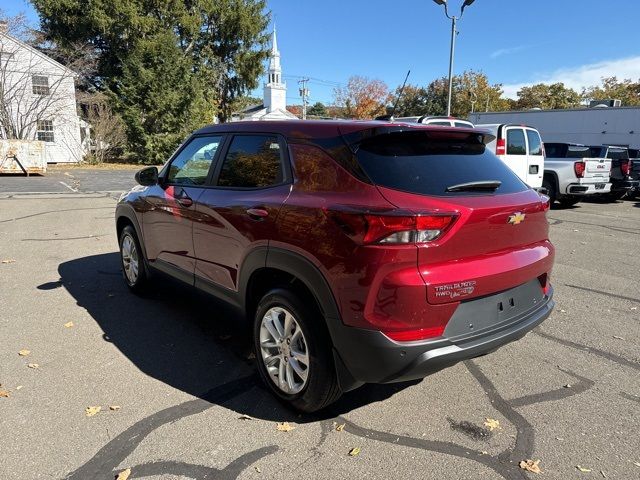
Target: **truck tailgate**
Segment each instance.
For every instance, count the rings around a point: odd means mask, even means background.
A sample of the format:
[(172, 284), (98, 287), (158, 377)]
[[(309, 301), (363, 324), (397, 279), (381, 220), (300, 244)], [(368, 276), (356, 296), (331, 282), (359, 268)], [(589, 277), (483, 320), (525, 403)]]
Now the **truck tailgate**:
[(611, 160), (603, 158), (583, 158), (582, 160), (585, 164), (585, 169), (583, 178), (587, 183), (591, 183), (601, 181), (605, 183), (609, 181), (611, 166)]

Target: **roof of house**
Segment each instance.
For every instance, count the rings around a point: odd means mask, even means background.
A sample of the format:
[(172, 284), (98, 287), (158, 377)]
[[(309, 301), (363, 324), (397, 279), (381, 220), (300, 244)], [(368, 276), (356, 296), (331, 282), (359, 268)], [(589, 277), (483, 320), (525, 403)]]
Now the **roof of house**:
[(36, 48), (30, 45), (7, 33), (0, 31), (0, 38), (4, 37), (24, 48), (29, 50), (37, 56), (41, 58), (56, 67), (70, 72), (73, 76), (77, 76), (77, 73), (42, 52)]

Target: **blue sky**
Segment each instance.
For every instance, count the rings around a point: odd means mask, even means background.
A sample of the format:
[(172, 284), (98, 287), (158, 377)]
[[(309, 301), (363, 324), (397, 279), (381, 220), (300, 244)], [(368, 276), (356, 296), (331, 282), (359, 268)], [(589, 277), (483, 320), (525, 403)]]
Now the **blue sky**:
[[(601, 76), (617, 75), (622, 78), (640, 79), (640, 41), (637, 36), (640, 17), (640, 0), (477, 0), (465, 12), (458, 29), (455, 70), (475, 69), (484, 71), (492, 82), (505, 84), (505, 94), (513, 96), (521, 85), (542, 81), (563, 81), (574, 89), (598, 83)], [(299, 103), (297, 77), (305, 75), (313, 79), (310, 83), (311, 101), (331, 102), (334, 85), (344, 84), (352, 74), (382, 79), (392, 88), (401, 83), (407, 70), (411, 70), (410, 83), (425, 85), (435, 78), (447, 75), (450, 32), (450, 22), (445, 18), (443, 9), (431, 0), (302, 0), (267, 0), (277, 24), (279, 46), (282, 56), (283, 73), (288, 84), (288, 104)], [(9, 15), (23, 10), (37, 23), (37, 16), (25, 0), (4, 0), (2, 7)], [(449, 0), (452, 12), (458, 12), (463, 0)]]

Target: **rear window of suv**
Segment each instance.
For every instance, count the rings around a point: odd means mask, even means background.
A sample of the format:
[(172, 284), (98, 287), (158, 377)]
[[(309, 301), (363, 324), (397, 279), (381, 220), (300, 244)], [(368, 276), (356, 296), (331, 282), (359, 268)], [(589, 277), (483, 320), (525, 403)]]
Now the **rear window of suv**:
[(488, 194), (501, 194), (521, 192), (528, 188), (510, 169), (487, 148), (482, 141), (482, 135), (474, 134), (446, 132), (399, 132), (374, 137), (361, 143), (356, 154), (358, 161), (368, 176), (375, 184), (393, 189), (419, 194), (440, 196), (483, 195), (488, 193), (480, 191), (446, 192), (447, 187), (469, 182), (497, 180), (501, 182), (500, 187)]

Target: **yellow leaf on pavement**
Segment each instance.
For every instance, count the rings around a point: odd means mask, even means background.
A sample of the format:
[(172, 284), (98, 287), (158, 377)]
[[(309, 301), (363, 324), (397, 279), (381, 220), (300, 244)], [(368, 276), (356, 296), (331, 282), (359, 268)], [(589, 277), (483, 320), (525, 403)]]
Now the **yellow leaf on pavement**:
[(127, 468), (119, 473), (117, 476), (115, 480), (127, 480), (129, 477), (131, 473), (131, 468)]
[(14, 263), (17, 261), (13, 259), (3, 259), (1, 263), (3, 264), (7, 264)]
[(0, 398), (8, 398), (10, 396), (9, 391), (4, 390), (0, 390)]
[(359, 447), (355, 447), (351, 449), (348, 454), (350, 455), (348, 456), (356, 456), (360, 454), (361, 450)]
[(592, 470), (588, 468), (583, 467), (579, 465), (576, 466), (576, 467), (580, 472), (585, 473), (591, 472)]
[(340, 432), (343, 431), (346, 425), (346, 424), (342, 423), (344, 424), (340, 424), (336, 426), (336, 431)]
[(30, 363), (26, 366), (28, 366), (28, 368), (35, 369), (39, 368), (39, 364), (35, 363)]
[(64, 324), (65, 329), (66, 328), (70, 328), (74, 326), (74, 323), (71, 321), (70, 321)]
[(276, 427), (278, 431), (287, 432), (288, 432), (296, 428), (295, 426), (291, 425), (287, 422), (281, 422), (283, 423), (278, 423)]
[(95, 415), (101, 411), (101, 406), (90, 406), (85, 409), (85, 413), (87, 417), (90, 417)]
[(538, 474), (542, 472), (541, 471), (539, 467), (540, 460), (532, 460), (529, 459), (522, 461), (519, 463), (519, 467), (530, 472)]
[(29, 350), (25, 349), (18, 351), (19, 356), (26, 356), (30, 354), (32, 352)]
[(491, 431), (492, 431), (496, 429), (501, 429), (499, 421), (491, 418), (486, 418), (486, 420), (483, 424)]

